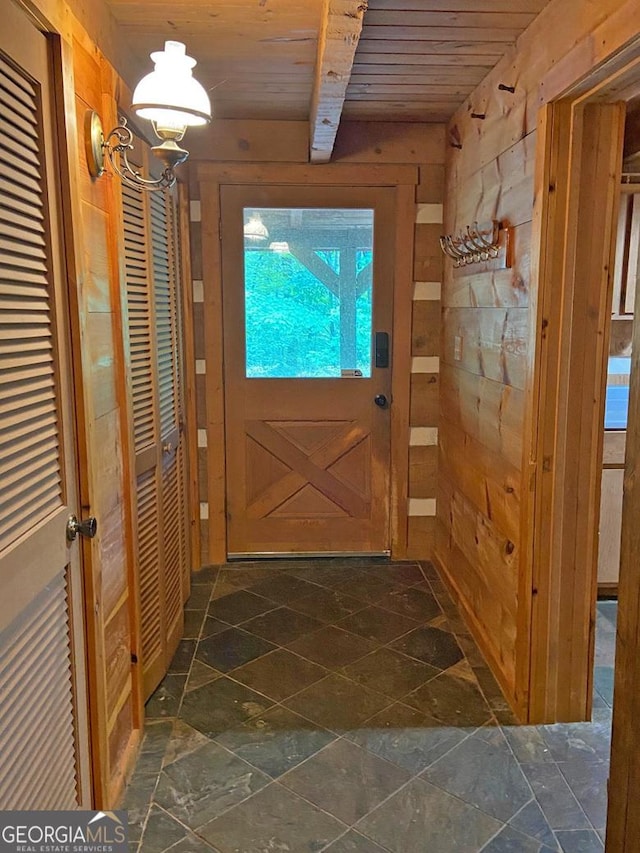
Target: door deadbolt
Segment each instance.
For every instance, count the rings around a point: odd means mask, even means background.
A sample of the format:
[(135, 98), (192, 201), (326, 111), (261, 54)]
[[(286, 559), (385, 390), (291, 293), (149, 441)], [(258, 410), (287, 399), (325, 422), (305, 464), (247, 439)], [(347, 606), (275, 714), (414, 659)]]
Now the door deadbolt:
[(97, 518), (90, 516), (82, 521), (79, 521), (75, 515), (71, 515), (68, 519), (66, 527), (66, 533), (68, 541), (72, 542), (76, 539), (78, 534), (82, 536), (90, 539), (94, 538), (97, 532)]
[(384, 394), (380, 394), (374, 397), (374, 402), (378, 407), (382, 408), (386, 408), (388, 404), (388, 399)]

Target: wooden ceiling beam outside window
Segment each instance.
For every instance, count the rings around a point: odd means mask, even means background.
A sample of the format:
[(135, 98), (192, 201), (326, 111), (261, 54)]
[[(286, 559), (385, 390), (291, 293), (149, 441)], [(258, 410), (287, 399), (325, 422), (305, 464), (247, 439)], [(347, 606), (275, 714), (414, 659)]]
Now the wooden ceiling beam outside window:
[(325, 0), (319, 37), (315, 79), (311, 103), (310, 122), (310, 161), (318, 163), (329, 162), (333, 149), (357, 47), (362, 29), (367, 0)]

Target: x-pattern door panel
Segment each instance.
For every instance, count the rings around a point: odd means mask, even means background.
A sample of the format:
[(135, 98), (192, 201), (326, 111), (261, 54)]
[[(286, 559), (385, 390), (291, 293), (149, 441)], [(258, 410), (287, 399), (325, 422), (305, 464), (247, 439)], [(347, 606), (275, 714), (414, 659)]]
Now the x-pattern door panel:
[(306, 553), (385, 553), (389, 547), (389, 410), (373, 403), (378, 394), (390, 395), (390, 367), (377, 368), (374, 356), (375, 332), (391, 329), (394, 190), (370, 188), (230, 187), (221, 190), (225, 361), (225, 401), (228, 552), (232, 555)]

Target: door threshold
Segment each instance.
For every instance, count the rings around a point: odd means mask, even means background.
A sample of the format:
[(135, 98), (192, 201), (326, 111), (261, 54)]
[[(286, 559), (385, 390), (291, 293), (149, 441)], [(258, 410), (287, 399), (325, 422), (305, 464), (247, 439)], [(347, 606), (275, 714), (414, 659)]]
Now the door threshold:
[(246, 560), (269, 559), (284, 558), (288, 559), (333, 558), (338, 557), (347, 558), (354, 557), (377, 558), (390, 557), (391, 551), (370, 552), (352, 551), (310, 551), (308, 552), (238, 552), (228, 553), (227, 558), (229, 561), (238, 560)]

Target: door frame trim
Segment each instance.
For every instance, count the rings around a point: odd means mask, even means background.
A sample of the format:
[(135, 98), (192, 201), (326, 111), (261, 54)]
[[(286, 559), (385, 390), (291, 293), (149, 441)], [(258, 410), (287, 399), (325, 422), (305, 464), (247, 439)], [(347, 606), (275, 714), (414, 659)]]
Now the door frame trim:
[(409, 398), (411, 371), (411, 341), (415, 191), (419, 178), (418, 168), (413, 166), (353, 165), (325, 165), (220, 164), (199, 161), (196, 168), (197, 184), (199, 189), (202, 238), (202, 269), (205, 316), (209, 319), (204, 325), (206, 420), (207, 442), (208, 562), (222, 564), (227, 560), (225, 424), (220, 190), (222, 186), (233, 184), (251, 184), (391, 187), (395, 188), (395, 221), (393, 305), (393, 341), (391, 391), (394, 403), (391, 409), (390, 504), (390, 543), (392, 559), (405, 559), (407, 554), (408, 520)]

